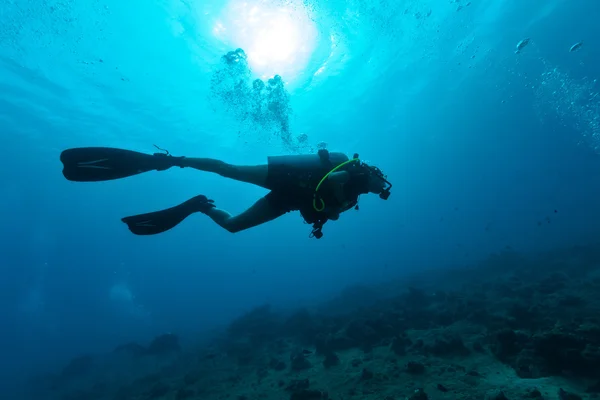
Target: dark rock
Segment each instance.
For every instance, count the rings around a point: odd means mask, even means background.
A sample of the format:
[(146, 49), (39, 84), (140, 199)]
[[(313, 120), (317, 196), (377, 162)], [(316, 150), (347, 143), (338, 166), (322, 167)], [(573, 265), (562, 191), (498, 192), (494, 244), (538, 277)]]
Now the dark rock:
[(122, 386), (117, 389), (117, 390), (114, 395), (114, 396), (113, 400), (128, 400), (134, 397), (136, 393), (134, 388), (130, 386)]
[(473, 345), (473, 350), (477, 352), (481, 353), (485, 352), (483, 345), (479, 342), (475, 342)]
[(443, 312), (441, 312), (433, 316), (433, 320), (435, 324), (439, 326), (446, 327), (451, 325), (455, 322), (456, 322), (455, 316), (451, 313)]
[(320, 355), (324, 355), (332, 351), (330, 347), (329, 338), (329, 336), (324, 334), (320, 334), (316, 336), (314, 346), (315, 344), (315, 348), (316, 354)]
[(331, 352), (325, 355), (325, 360), (324, 358), (323, 364), (325, 368), (330, 368), (339, 365), (340, 361), (338, 356), (335, 353)]
[(365, 367), (362, 371), (361, 376), (361, 380), (369, 380), (373, 378), (374, 376), (373, 372), (369, 370), (366, 368)]
[(568, 281), (568, 277), (566, 275), (559, 273), (554, 273), (554, 274), (544, 279), (538, 284), (537, 289), (540, 293), (545, 294), (550, 294), (558, 292), (566, 287), (566, 282)]
[(496, 394), (491, 396), (489, 399), (492, 400), (508, 400), (503, 391), (500, 391), (500, 392)]
[(345, 332), (346, 337), (350, 339), (356, 343), (360, 348), (368, 350), (372, 348), (378, 341), (380, 339), (376, 331), (371, 327), (361, 320), (353, 321), (346, 327)]
[(285, 370), (286, 366), (285, 362), (272, 358), (269, 363), (269, 368), (270, 368), (276, 371), (281, 371)]
[(147, 349), (143, 346), (133, 342), (132, 342), (130, 343), (129, 343), (117, 346), (113, 351), (114, 353), (123, 354), (128, 354), (135, 357), (139, 357), (145, 354)]
[(537, 315), (538, 315), (534, 308), (529, 306), (527, 303), (514, 303), (508, 308), (507, 313), (510, 318), (509, 321), (509, 325), (514, 328), (525, 328), (530, 329), (536, 325)]
[(310, 314), (306, 309), (303, 309), (298, 311), (289, 317), (283, 324), (282, 328), (284, 332), (288, 335), (295, 336), (304, 332), (311, 329), (313, 324), (313, 320)]
[(279, 339), (274, 339), (272, 343), (271, 344), (271, 350), (275, 353), (280, 355), (284, 353), (289, 349), (290, 345), (288, 341), (284, 340), (284, 338), (277, 338)]
[(472, 371), (467, 372), (467, 375), (475, 377), (481, 377), (481, 374), (478, 372), (474, 370), (470, 370)]
[(412, 400), (428, 400), (428, 396), (427, 395), (424, 391), (423, 389), (418, 389), (407, 399)]
[(598, 324), (599, 320), (594, 318), (585, 322), (578, 327), (577, 332), (588, 339), (588, 340), (596, 342), (600, 341), (600, 325)]
[(319, 333), (319, 328), (308, 311), (303, 309), (294, 314), (283, 323), (282, 329), (285, 336), (297, 338), (301, 344), (313, 344)]
[(535, 399), (542, 399), (542, 393), (537, 389), (533, 389), (529, 391), (528, 391), (525, 397)]
[(517, 357), (511, 361), (507, 363), (513, 366), (518, 376), (525, 379), (531, 379), (540, 378), (546, 375), (541, 373), (539, 366), (543, 364), (543, 360), (536, 356), (533, 351), (529, 349), (526, 349), (520, 352)]
[(586, 389), (586, 393), (600, 393), (600, 380), (594, 384), (590, 386)]
[(596, 367), (596, 370), (600, 364), (600, 346), (593, 344), (588, 343), (581, 354), (581, 355), (587, 362), (586, 364), (590, 367)]
[(582, 397), (578, 395), (573, 393), (567, 392), (561, 388), (560, 387), (558, 394), (559, 399), (562, 400), (582, 400)]
[(98, 382), (94, 384), (93, 383), (92, 389), (91, 389), (95, 396), (99, 397), (103, 397), (109, 389), (109, 385), (105, 382)]
[(269, 373), (268, 369), (264, 368), (260, 368), (256, 370), (257, 374), (257, 378), (259, 383), (265, 378), (267, 377)]
[(257, 347), (248, 341), (242, 340), (240, 341), (228, 342), (226, 351), (227, 355), (236, 360), (239, 366), (246, 366), (251, 364), (255, 360), (257, 353)]
[(367, 325), (373, 329), (377, 335), (379, 339), (392, 337), (397, 331), (397, 329), (389, 323), (388, 319), (384, 317), (380, 317), (382, 318), (373, 319), (366, 321), (366, 325)]
[(285, 389), (287, 391), (295, 392), (304, 390), (309, 388), (310, 384), (309, 380), (307, 379), (304, 379), (300, 380), (292, 380)]
[(327, 344), (328, 348), (332, 351), (339, 351), (348, 350), (356, 347), (359, 345), (357, 342), (343, 334), (337, 334), (331, 336), (328, 340)]
[(255, 308), (246, 314), (233, 321), (228, 328), (228, 333), (231, 338), (251, 338), (253, 346), (259, 347), (263, 345), (267, 342), (275, 338), (279, 335), (280, 328), (282, 324), (279, 316), (272, 312), (269, 305), (264, 305)]
[(355, 310), (362, 309), (376, 303), (381, 298), (381, 294), (376, 288), (359, 285), (348, 287), (343, 289), (339, 297), (329, 302), (329, 307), (328, 305), (329, 312), (333, 312), (339, 315), (340, 314), (354, 312)]
[(159, 383), (161, 378), (160, 374), (156, 373), (152, 373), (141, 377), (135, 380), (134, 383), (137, 386), (147, 387), (151, 385)]
[(199, 377), (198, 375), (190, 373), (187, 373), (184, 377), (184, 384), (187, 385), (191, 385), (198, 381)]
[(178, 390), (176, 396), (176, 400), (182, 400), (187, 399), (193, 397), (195, 393), (193, 390), (189, 389), (182, 388)]
[(64, 394), (65, 395), (61, 396), (61, 400), (79, 400), (83, 399), (90, 400), (98, 400), (105, 396), (94, 394), (96, 393), (88, 391), (80, 390), (76, 390), (76, 391)]
[(243, 379), (241, 375), (239, 374), (233, 374), (226, 378), (226, 382), (227, 382), (233, 386), (234, 386), (240, 383)]
[(500, 361), (504, 362), (508, 362), (520, 352), (523, 346), (522, 345), (517, 334), (513, 330), (509, 329), (505, 329), (500, 331), (495, 334), (494, 341), (491, 348), (492, 352)]
[(581, 307), (585, 305), (585, 301), (580, 297), (575, 295), (567, 294), (558, 300), (558, 304), (559, 306), (570, 307)]
[(156, 382), (158, 383), (154, 384), (147, 394), (148, 395), (148, 399), (153, 399), (158, 398), (164, 396), (169, 393), (170, 389), (171, 390), (170, 386), (166, 384), (161, 382)]
[(412, 287), (409, 287), (409, 291), (405, 298), (411, 309), (421, 309), (428, 305), (431, 299), (424, 290)]
[(533, 346), (537, 358), (543, 360), (543, 364), (538, 367), (547, 375), (558, 375), (566, 371), (577, 374), (583, 377), (596, 378), (600, 371), (600, 352), (598, 347), (590, 343), (582, 337), (573, 333), (565, 332), (551, 331), (534, 337)]
[(319, 391), (315, 390), (300, 390), (302, 391), (295, 392), (291, 394), (290, 399), (291, 400), (323, 400), (323, 393)]
[(461, 338), (457, 336), (452, 336), (445, 338), (437, 338), (433, 344), (434, 345), (427, 346), (427, 351), (428, 351), (437, 356), (465, 356), (471, 353), (464, 344)]
[(94, 366), (94, 362), (93, 358), (89, 355), (86, 355), (74, 358), (69, 362), (69, 363), (62, 371), (61, 376), (64, 378), (70, 378), (79, 377), (87, 374), (92, 371)]
[(363, 362), (359, 359), (353, 359), (351, 363), (352, 367), (357, 367), (361, 365), (362, 363)]
[(411, 345), (412, 343), (408, 337), (404, 334), (405, 335), (400, 335), (394, 338), (391, 343), (390, 346), (390, 350), (399, 356), (405, 356), (407, 347)]
[(423, 374), (425, 371), (425, 365), (421, 363), (413, 361), (411, 361), (407, 363), (406, 368), (407, 372), (411, 374)]
[(437, 385), (437, 389), (444, 393), (448, 392), (448, 389), (443, 385), (438, 383)]
[(466, 317), (467, 320), (474, 323), (482, 325), (489, 325), (491, 318), (489, 311), (485, 309), (473, 309), (475, 310), (470, 310), (470, 311)]
[(179, 352), (180, 350), (179, 340), (177, 336), (173, 334), (164, 334), (155, 338), (150, 344), (147, 349), (147, 354), (154, 355), (164, 355), (175, 352)]
[(300, 353), (293, 356), (292, 355), (291, 364), (291, 370), (294, 371), (299, 371), (308, 369), (312, 367), (311, 363), (305, 358), (304, 354)]

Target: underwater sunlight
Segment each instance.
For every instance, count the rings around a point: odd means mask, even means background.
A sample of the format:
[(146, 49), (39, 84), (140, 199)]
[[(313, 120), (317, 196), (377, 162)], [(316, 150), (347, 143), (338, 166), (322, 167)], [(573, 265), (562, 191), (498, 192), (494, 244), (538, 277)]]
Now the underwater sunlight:
[(248, 59), (248, 63), (255, 75), (263, 79), (279, 74), (286, 77), (286, 82), (292, 81), (301, 74), (308, 63), (315, 47), (317, 36), (317, 29), (310, 17), (308, 11), (302, 4), (296, 5), (289, 4), (279, 5), (265, 0), (253, 1), (232, 0), (223, 10), (222, 14), (213, 29), (213, 34), (225, 43), (245, 49)]

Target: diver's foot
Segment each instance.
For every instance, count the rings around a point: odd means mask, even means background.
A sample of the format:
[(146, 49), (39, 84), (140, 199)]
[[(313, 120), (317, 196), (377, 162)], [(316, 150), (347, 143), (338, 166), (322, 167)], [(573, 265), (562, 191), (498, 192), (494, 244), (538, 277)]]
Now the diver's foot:
[(154, 153), (153, 155), (155, 159), (156, 167), (155, 169), (158, 171), (163, 171), (176, 166), (183, 168), (184, 166), (183, 164), (184, 156), (174, 157), (169, 154), (159, 153)]
[(208, 213), (210, 209), (215, 208), (214, 200), (209, 199), (203, 195), (198, 195), (188, 200), (184, 203), (186, 207), (189, 207), (190, 212), (200, 212), (204, 214)]

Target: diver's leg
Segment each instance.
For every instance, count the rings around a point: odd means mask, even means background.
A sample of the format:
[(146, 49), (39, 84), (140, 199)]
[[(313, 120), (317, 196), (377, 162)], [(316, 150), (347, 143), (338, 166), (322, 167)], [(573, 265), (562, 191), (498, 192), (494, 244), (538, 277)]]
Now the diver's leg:
[(268, 165), (242, 166), (229, 164), (216, 159), (206, 158), (186, 158), (188, 157), (182, 159), (181, 164), (182, 167), (188, 167), (203, 171), (216, 173), (227, 178), (252, 184), (266, 188), (268, 171)]
[(208, 210), (205, 214), (209, 216), (212, 220), (225, 229), (232, 233), (234, 233), (254, 227), (275, 219), (283, 215), (287, 211), (278, 209), (272, 206), (267, 198), (268, 197), (263, 197), (247, 210), (237, 216), (233, 216), (227, 212), (223, 210), (215, 208)]

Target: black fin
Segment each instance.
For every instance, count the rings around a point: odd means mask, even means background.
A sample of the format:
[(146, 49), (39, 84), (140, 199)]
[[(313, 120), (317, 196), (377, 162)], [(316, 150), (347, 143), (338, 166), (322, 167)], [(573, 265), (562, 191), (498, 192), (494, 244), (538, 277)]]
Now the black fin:
[(65, 150), (61, 154), (60, 159), (63, 164), (63, 174), (67, 180), (80, 182), (103, 181), (112, 180), (131, 176), (153, 170), (168, 168), (166, 155), (162, 155), (158, 156), (134, 151), (115, 148), (101, 147), (85, 147), (81, 148), (73, 148)]
[(152, 235), (162, 233), (175, 227), (191, 214), (198, 212), (206, 213), (210, 209), (214, 207), (213, 201), (206, 198), (206, 196), (199, 195), (181, 204), (164, 210), (143, 214), (122, 218), (122, 221), (128, 225), (130, 231), (137, 235)]

